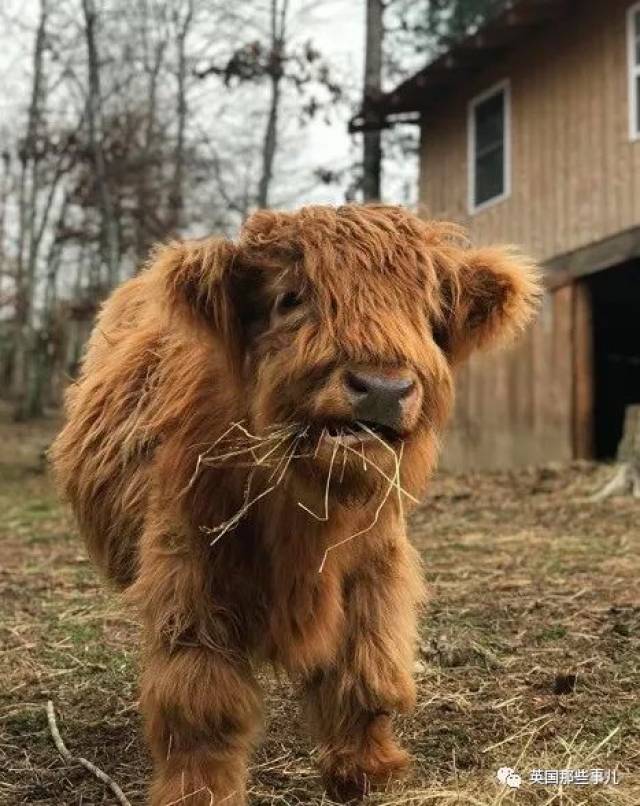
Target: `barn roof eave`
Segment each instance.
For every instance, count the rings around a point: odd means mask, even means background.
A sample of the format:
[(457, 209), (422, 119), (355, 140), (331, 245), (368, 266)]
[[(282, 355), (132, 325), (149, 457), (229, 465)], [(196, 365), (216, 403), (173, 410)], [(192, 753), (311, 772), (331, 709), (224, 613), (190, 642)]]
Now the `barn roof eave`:
[(350, 133), (384, 128), (404, 119), (417, 122), (422, 114), (443, 97), (456, 85), (467, 80), (480, 69), (498, 60), (538, 29), (554, 21), (569, 10), (573, 0), (510, 0), (503, 11), (488, 21), (476, 31), (453, 45), (429, 64), (388, 93), (383, 94), (377, 102), (370, 102), (349, 122)]

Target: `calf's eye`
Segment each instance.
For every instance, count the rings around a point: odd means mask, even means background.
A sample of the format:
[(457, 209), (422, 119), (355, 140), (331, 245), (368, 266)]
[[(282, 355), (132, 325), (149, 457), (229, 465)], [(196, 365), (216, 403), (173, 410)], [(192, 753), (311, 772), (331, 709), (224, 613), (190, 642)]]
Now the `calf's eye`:
[(434, 342), (443, 352), (447, 352), (449, 342), (447, 330), (444, 324), (437, 324), (432, 327), (432, 337)]
[(299, 306), (302, 301), (298, 293), (291, 291), (279, 295), (275, 303), (275, 311), (282, 314), (292, 310)]

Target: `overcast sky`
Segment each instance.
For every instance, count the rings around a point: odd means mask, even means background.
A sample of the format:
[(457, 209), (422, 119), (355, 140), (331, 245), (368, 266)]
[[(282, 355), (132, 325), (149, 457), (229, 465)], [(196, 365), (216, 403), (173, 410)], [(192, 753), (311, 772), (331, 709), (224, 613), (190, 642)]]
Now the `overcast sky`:
[[(318, 14), (318, 19), (310, 31), (320, 50), (324, 52), (344, 73), (352, 78), (357, 87), (362, 85), (364, 51), (365, 17), (365, 0), (343, 0), (330, 3)], [(348, 162), (350, 139), (346, 133), (344, 120), (329, 127), (319, 123), (314, 126), (310, 134), (310, 145), (312, 154), (326, 155), (328, 163), (334, 158), (338, 166)], [(343, 198), (337, 188), (318, 188), (314, 195), (320, 201), (341, 202)]]
[[(358, 93), (362, 82), (364, 52), (365, 0), (318, 0), (312, 5), (306, 0), (291, 0), (292, 29), (299, 40), (311, 39), (322, 53), (332, 62), (338, 76), (345, 78)], [(0, 132), (6, 127), (11, 128), (12, 124), (25, 110), (28, 99), (25, 93), (31, 61), (32, 33), (36, 20), (38, 0), (0, 0), (0, 7), (19, 22), (12, 26), (11, 37), (3, 36), (0, 52)], [(346, 131), (347, 111), (342, 109), (340, 115), (335, 115), (329, 126), (319, 119), (310, 125), (298, 146), (302, 160), (314, 165), (337, 168), (344, 167), (354, 155), (354, 144)], [(320, 186), (307, 192), (304, 201), (339, 202), (344, 201), (342, 188)], [(290, 155), (284, 154), (282, 158), (283, 164)], [(82, 4), (77, 0), (79, 16)], [(287, 182), (293, 181), (287, 176)]]

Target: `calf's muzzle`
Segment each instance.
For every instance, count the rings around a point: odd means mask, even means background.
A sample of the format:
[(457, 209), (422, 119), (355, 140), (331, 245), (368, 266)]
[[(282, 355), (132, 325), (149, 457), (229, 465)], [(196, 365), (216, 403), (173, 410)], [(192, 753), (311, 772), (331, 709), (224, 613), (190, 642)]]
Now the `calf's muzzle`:
[(417, 393), (416, 380), (407, 373), (384, 374), (379, 372), (360, 370), (348, 370), (344, 376), (344, 381), (347, 397), (352, 407), (353, 419), (370, 425), (379, 426), (398, 432), (403, 430), (408, 409), (410, 409)]

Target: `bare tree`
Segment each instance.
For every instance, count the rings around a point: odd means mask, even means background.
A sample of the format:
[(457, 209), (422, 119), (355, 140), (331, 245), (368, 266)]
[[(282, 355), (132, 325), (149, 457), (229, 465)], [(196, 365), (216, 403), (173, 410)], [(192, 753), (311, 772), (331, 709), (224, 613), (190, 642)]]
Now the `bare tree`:
[[(0, 278), (3, 310), (0, 318), (1, 374), (10, 380), (19, 418), (38, 414), (59, 387), (63, 366), (59, 344), (67, 344), (64, 370), (73, 374), (71, 353), (78, 355), (100, 298), (122, 277), (133, 274), (153, 241), (186, 231), (233, 230), (253, 207), (273, 204), (276, 191), (286, 204), (287, 164), (277, 158), (285, 137), (291, 142), (314, 115), (328, 115), (343, 89), (310, 41), (301, 39), (290, 0), (253, 0), (240, 8), (217, 0), (39, 0), (39, 14), (31, 31), (15, 4), (15, 13), (4, 10), (0, 41), (11, 25), (32, 40), (31, 79), (21, 134), (3, 133), (0, 173)], [(214, 92), (200, 81), (200, 66), (205, 60), (213, 65), (209, 71), (224, 79)], [(299, 126), (290, 134), (281, 126), (284, 110)], [(310, 167), (308, 179), (317, 185), (319, 181)]]
[(20, 149), (20, 169), (18, 211), (18, 240), (15, 279), (15, 298), (13, 376), (13, 392), (16, 403), (14, 414), (17, 419), (22, 419), (32, 413), (29, 399), (30, 359), (33, 348), (33, 299), (36, 259), (35, 249), (36, 241), (36, 210), (40, 176), (40, 163), (38, 151), (38, 136), (40, 127), (44, 86), (43, 68), (48, 18), (48, 0), (41, 0), (33, 54), (33, 72), (26, 135)]
[(269, 68), (270, 98), (262, 149), (262, 170), (259, 182), (257, 201), (259, 207), (266, 209), (269, 205), (269, 192), (273, 174), (273, 165), (278, 143), (278, 121), (281, 99), (281, 84), (284, 73), (284, 66), (287, 19), (289, 0), (271, 0), (270, 17), (270, 43)]
[[(267, 83), (267, 106), (263, 131), (259, 146), (260, 173), (252, 204), (262, 208), (269, 207), (272, 202), (273, 181), (276, 174), (275, 166), (282, 135), (279, 124), (285, 105), (289, 116), (293, 105), (300, 126), (322, 113), (328, 119), (330, 110), (343, 102), (343, 85), (335, 79), (329, 63), (308, 39), (303, 41), (295, 35), (290, 0), (268, 0), (268, 25), (265, 31), (260, 23), (260, 13), (252, 22), (257, 37), (236, 48), (228, 58), (217, 60), (196, 73), (201, 79), (211, 74), (223, 77), (225, 87)], [(221, 167), (225, 160), (217, 159), (216, 179), (221, 187)], [(314, 187), (321, 181), (315, 171), (309, 171)], [(233, 206), (242, 207), (247, 205), (240, 199)], [(294, 91), (285, 99), (285, 88)], [(291, 96), (296, 98), (295, 105), (291, 104)]]
[(6, 229), (7, 210), (10, 192), (11, 172), (11, 155), (8, 150), (4, 150), (0, 156), (1, 163), (0, 196), (0, 308), (2, 307), (3, 301), (4, 279), (7, 268)]
[(194, 18), (194, 0), (186, 0), (182, 16), (180, 6), (176, 7), (173, 17), (176, 33), (177, 64), (176, 68), (177, 86), (176, 104), (177, 108), (177, 133), (174, 157), (173, 176), (169, 196), (169, 209), (168, 230), (174, 232), (180, 228), (182, 222), (181, 218), (184, 204), (185, 135), (188, 113), (188, 108), (186, 92), (187, 66), (187, 40)]
[(146, 78), (146, 121), (139, 159), (143, 169), (138, 172), (137, 202), (136, 255), (139, 260), (147, 254), (152, 241), (155, 228), (151, 226), (150, 213), (153, 191), (150, 180), (153, 167), (159, 158), (159, 144), (157, 143), (159, 86), (168, 43), (168, 34), (166, 22), (167, 12), (166, 5), (162, 3), (153, 7), (154, 19), (150, 11), (148, 0), (143, 0), (139, 5), (143, 61)]
[(380, 196), (381, 182), (381, 164), (382, 158), (381, 135), (377, 122), (376, 108), (381, 96), (383, 29), (383, 0), (367, 0), (364, 87), (364, 105), (366, 126), (363, 136), (363, 167), (362, 188), (365, 201), (378, 200)]
[(103, 259), (106, 265), (108, 286), (112, 288), (118, 280), (120, 256), (119, 233), (111, 191), (108, 182), (104, 149), (104, 126), (101, 88), (100, 65), (96, 37), (96, 28), (97, 16), (94, 0), (82, 0), (88, 61), (88, 82), (87, 111), (89, 142), (95, 169), (95, 180), (100, 201), (102, 219)]

